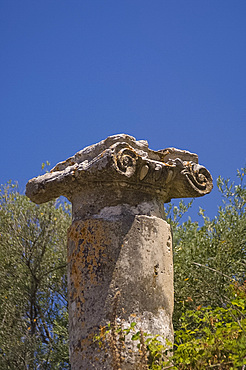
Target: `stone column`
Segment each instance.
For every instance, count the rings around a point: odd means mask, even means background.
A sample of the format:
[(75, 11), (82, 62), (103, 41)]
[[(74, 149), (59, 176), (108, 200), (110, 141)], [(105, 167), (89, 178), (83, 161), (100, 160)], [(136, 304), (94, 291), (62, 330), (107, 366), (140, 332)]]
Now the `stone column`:
[[(199, 165), (197, 155), (172, 148), (156, 151), (150, 150), (146, 141), (136, 141), (133, 137), (123, 134), (109, 137), (97, 144), (87, 147), (65, 161), (57, 164), (49, 173), (30, 180), (27, 185), (26, 194), (33, 202), (42, 203), (62, 195), (72, 202), (72, 224), (68, 232), (68, 285), (70, 358), (72, 370), (99, 369), (112, 369), (112, 356), (103, 348), (99, 347), (95, 337), (105, 325), (116, 318), (125, 327), (129, 326), (133, 321), (137, 323), (137, 327), (153, 335), (158, 334), (172, 341), (173, 337), (172, 320), (173, 298), (172, 236), (170, 227), (164, 219), (163, 203), (168, 202), (173, 198), (196, 197), (205, 195), (212, 190), (212, 177), (204, 167)], [(121, 365), (121, 369), (138, 369), (138, 353), (126, 351), (125, 359)], [(126, 344), (132, 346), (130, 342)]]

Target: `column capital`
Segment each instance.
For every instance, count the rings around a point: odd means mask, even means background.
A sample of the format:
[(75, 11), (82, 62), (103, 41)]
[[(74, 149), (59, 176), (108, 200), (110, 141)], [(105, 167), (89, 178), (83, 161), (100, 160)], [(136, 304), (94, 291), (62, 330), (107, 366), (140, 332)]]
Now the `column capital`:
[(173, 198), (199, 197), (209, 193), (213, 186), (212, 176), (206, 168), (198, 164), (198, 155), (186, 151), (173, 148), (169, 148), (156, 151), (149, 148), (146, 140), (137, 141), (134, 137), (124, 134), (119, 134), (107, 138), (98, 143), (85, 148), (66, 160), (57, 164), (50, 172), (32, 179), (26, 185), (26, 195), (34, 202), (40, 204), (61, 196), (66, 196), (71, 202), (80, 193), (93, 187), (110, 189), (114, 188), (143, 193), (158, 198), (164, 202), (168, 202)]

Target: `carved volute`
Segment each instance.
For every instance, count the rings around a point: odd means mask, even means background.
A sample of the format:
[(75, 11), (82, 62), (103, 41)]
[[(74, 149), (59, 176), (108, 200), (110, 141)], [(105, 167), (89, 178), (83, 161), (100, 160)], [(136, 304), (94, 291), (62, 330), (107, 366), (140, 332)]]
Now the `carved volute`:
[[(198, 156), (187, 151), (170, 148), (157, 151), (149, 149), (147, 141), (141, 140), (137, 142), (133, 136), (123, 134), (111, 136), (98, 143), (85, 148), (63, 162), (58, 163), (50, 172), (29, 181), (26, 188), (26, 195), (35, 203), (43, 203), (63, 195), (73, 202), (74, 197), (81, 192), (86, 192), (86, 187), (90, 190), (96, 189), (101, 192), (107, 189), (116, 189), (121, 190), (126, 194), (131, 191), (139, 193), (144, 197), (150, 195), (158, 198), (163, 202), (168, 202), (173, 198), (199, 197), (209, 193), (213, 188), (212, 178), (208, 170), (204, 167), (198, 164)], [(117, 202), (116, 198), (112, 197), (106, 202)]]

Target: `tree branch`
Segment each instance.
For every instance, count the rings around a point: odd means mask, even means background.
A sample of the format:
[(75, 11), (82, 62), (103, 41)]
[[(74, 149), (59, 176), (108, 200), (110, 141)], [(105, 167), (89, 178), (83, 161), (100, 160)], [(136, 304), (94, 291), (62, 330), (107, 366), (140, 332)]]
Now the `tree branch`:
[(194, 262), (191, 263), (200, 267), (203, 267), (212, 271), (221, 275), (230, 279), (231, 280), (236, 281), (236, 280), (228, 275), (225, 274), (220, 271), (217, 270), (202, 264)]

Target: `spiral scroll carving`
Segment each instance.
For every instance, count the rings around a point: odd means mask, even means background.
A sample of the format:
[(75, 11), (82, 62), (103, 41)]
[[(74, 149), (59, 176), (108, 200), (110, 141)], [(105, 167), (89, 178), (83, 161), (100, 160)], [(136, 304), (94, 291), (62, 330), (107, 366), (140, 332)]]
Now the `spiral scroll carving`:
[(116, 161), (117, 169), (121, 172), (122, 172), (128, 177), (130, 177), (135, 173), (136, 169), (137, 156), (135, 152), (132, 150), (128, 148), (123, 148), (117, 153), (116, 157)]
[(39, 204), (50, 200), (62, 195), (73, 201), (74, 197), (83, 192), (91, 187), (98, 188), (115, 188), (129, 191), (156, 196), (166, 202), (174, 198), (199, 197), (209, 193), (212, 189), (213, 185), (212, 177), (206, 168), (198, 164), (198, 155), (186, 151), (173, 148), (169, 148), (157, 151), (149, 149), (147, 141), (142, 140), (138, 141), (133, 137), (124, 134), (120, 134), (109, 137), (102, 141), (85, 148), (66, 160), (59, 163), (49, 173), (36, 177), (28, 182), (26, 189), (26, 195), (33, 201)]
[(182, 172), (186, 177), (190, 184), (194, 189), (200, 193), (207, 193), (212, 190), (212, 178), (208, 170), (204, 167), (198, 164), (193, 163), (190, 167), (192, 168), (185, 168)]

